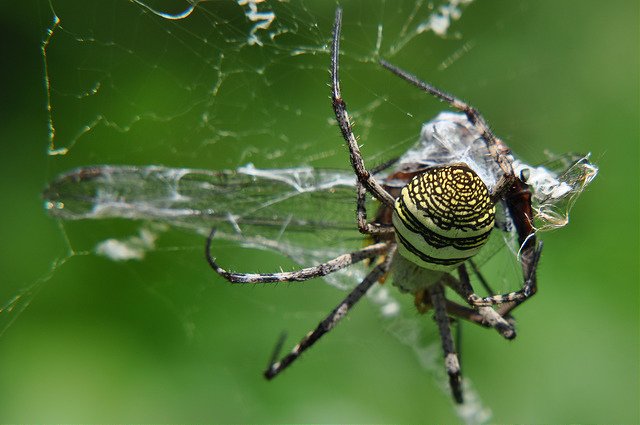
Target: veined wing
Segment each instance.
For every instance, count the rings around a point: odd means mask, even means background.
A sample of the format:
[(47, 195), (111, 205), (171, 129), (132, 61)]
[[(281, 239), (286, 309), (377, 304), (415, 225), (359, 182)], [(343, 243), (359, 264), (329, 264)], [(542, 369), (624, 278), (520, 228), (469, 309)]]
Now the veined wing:
[[(502, 170), (492, 158), (482, 137), (463, 113), (442, 112), (437, 117), (423, 125), (419, 141), (398, 159), (397, 169), (407, 173), (412, 173), (430, 167), (455, 163), (464, 163), (474, 170), (491, 191), (502, 175)], [(568, 224), (570, 211), (579, 196), (595, 177), (598, 171), (597, 167), (589, 161), (589, 155), (570, 153), (559, 156), (548, 154), (549, 159), (539, 166), (532, 166), (512, 157), (514, 173), (526, 182), (532, 194), (532, 203), (535, 232), (557, 229)], [(496, 227), (503, 232), (494, 231), (488, 243), (473, 260), (480, 265), (506, 245), (515, 256), (519, 251), (518, 239), (514, 233), (514, 226), (505, 204), (502, 202), (497, 205), (496, 218)], [(386, 180), (386, 185), (392, 187), (403, 187), (407, 182)]]
[[(537, 166), (532, 166), (517, 160), (513, 161), (514, 172), (525, 180), (532, 193), (532, 205), (534, 216), (534, 228), (536, 233), (557, 229), (566, 226), (569, 222), (570, 211), (580, 195), (596, 176), (599, 169), (589, 161), (589, 154), (568, 153), (561, 155), (547, 154), (550, 159)], [(513, 223), (503, 202), (497, 207), (496, 225), (502, 232), (494, 232), (487, 244), (474, 260), (478, 264), (483, 264), (503, 247), (507, 246), (516, 257), (519, 253), (520, 248)]]
[(534, 188), (532, 204), (534, 211), (537, 231), (553, 230), (567, 225), (569, 221), (569, 214), (578, 197), (597, 175), (599, 169), (589, 161), (590, 154), (569, 153), (558, 156), (547, 153), (549, 159), (539, 166), (530, 166), (518, 161), (514, 162), (514, 167), (517, 172), (523, 175), (529, 185)]
[[(309, 265), (362, 246), (362, 237), (357, 230), (355, 215), (355, 177), (348, 171), (320, 170), (309, 167), (265, 170), (257, 169), (250, 164), (234, 170), (215, 171), (154, 166), (125, 166), (103, 165), (79, 168), (58, 176), (44, 191), (45, 207), (53, 216), (68, 220), (119, 218), (160, 222), (206, 234), (214, 227), (218, 229), (216, 238), (237, 241), (245, 245), (276, 250), (288, 256), (301, 265)], [(331, 283), (342, 286), (348, 282), (335, 280)], [(117, 259), (119, 254), (107, 255)], [(98, 246), (96, 251), (104, 253)]]
[[(357, 232), (355, 222), (355, 178), (351, 171), (328, 171), (308, 167), (276, 170), (260, 170), (248, 165), (233, 171), (216, 171), (181, 169), (153, 166), (111, 166), (105, 165), (77, 169), (57, 177), (44, 192), (45, 206), (52, 215), (68, 220), (111, 218), (120, 218), (158, 221), (207, 233), (213, 226), (219, 229), (217, 236), (279, 251), (303, 266), (318, 264), (361, 244), (362, 236)], [(486, 152), (484, 142), (468, 127), (465, 115), (447, 113), (424, 125), (419, 142), (398, 160), (397, 168), (410, 171), (443, 163), (467, 162), (490, 187), (497, 180), (498, 172)], [(564, 226), (568, 221), (568, 213), (577, 197), (596, 175), (598, 169), (588, 162), (588, 156), (565, 155), (537, 168), (523, 163), (513, 163), (519, 175), (525, 177), (533, 192), (533, 205), (539, 230)], [(506, 208), (502, 208), (502, 219), (488, 244), (474, 260), (479, 265), (506, 245), (515, 254), (519, 249)], [(407, 344), (425, 352), (416, 318), (391, 321), (392, 332)], [(374, 287), (370, 298), (380, 306), (383, 314), (391, 316), (399, 312), (399, 304), (388, 294), (387, 285)], [(338, 286), (351, 286), (363, 277), (362, 264), (325, 277), (325, 281)], [(396, 182), (380, 177), (389, 186), (406, 184), (400, 180)], [(439, 375), (444, 370), (440, 367), (433, 368), (426, 364)]]
[(324, 229), (330, 233), (334, 231), (347, 232), (355, 229), (354, 201), (355, 197), (355, 177), (347, 172), (314, 169), (310, 167), (270, 170), (259, 170), (250, 164), (234, 170), (213, 171), (197, 169), (171, 168), (160, 166), (124, 166), (102, 165), (79, 168), (58, 176), (44, 191), (45, 207), (52, 215), (67, 220), (118, 218), (161, 221), (175, 226), (207, 230), (215, 226), (224, 232), (242, 234), (261, 234), (268, 237), (284, 233)]
[[(362, 239), (355, 226), (355, 176), (349, 171), (326, 170), (304, 167), (281, 169), (258, 169), (249, 164), (236, 170), (216, 171), (148, 166), (121, 166), (103, 165), (80, 168), (61, 175), (54, 180), (44, 192), (45, 206), (52, 215), (66, 220), (116, 218), (159, 221), (174, 226), (190, 228), (204, 234), (214, 227), (218, 229), (217, 237), (239, 241), (245, 244), (277, 250), (304, 266), (309, 266), (360, 246)], [(418, 142), (398, 159), (390, 175), (397, 171), (411, 172), (435, 165), (459, 162), (467, 163), (491, 189), (502, 172), (489, 156), (486, 145), (463, 114), (443, 113), (424, 125)], [(538, 231), (562, 227), (568, 223), (569, 212), (578, 196), (597, 174), (597, 169), (585, 156), (569, 154), (555, 158), (540, 166), (531, 166), (517, 160), (513, 161), (515, 173), (526, 180), (532, 192), (535, 226)], [(503, 206), (496, 216), (497, 227), (503, 232), (494, 232), (489, 243), (474, 260), (481, 264), (506, 245), (515, 255), (519, 250), (511, 218)], [(380, 177), (387, 187), (405, 186), (406, 180), (392, 181), (390, 177)]]

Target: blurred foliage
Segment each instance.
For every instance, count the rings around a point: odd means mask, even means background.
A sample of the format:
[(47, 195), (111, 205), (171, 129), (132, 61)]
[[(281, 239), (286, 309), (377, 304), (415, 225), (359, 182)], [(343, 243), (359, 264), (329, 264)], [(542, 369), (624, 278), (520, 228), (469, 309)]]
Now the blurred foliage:
[[(67, 156), (47, 156), (48, 130), (41, 44), (53, 19), (48, 2), (2, 2), (3, 89), (0, 169), (3, 199), (0, 302), (38, 282), (33, 300), (20, 315), (3, 310), (3, 326), (11, 322), (0, 338), (0, 422), (456, 422), (449, 398), (419, 364), (411, 349), (399, 343), (371, 303), (361, 303), (341, 326), (275, 382), (268, 383), (260, 376), (279, 332), (286, 328), (290, 342), (304, 335), (344, 294), (321, 282), (271, 287), (230, 287), (213, 274), (202, 257), (203, 237), (176, 230), (165, 233), (144, 261), (116, 263), (90, 253), (97, 240), (136, 233), (139, 223), (117, 221), (58, 223), (43, 211), (40, 191), (57, 173), (76, 166), (99, 163), (152, 164), (222, 169), (253, 161), (258, 166), (290, 166), (305, 162), (324, 167), (348, 167), (346, 152), (331, 121), (327, 84), (328, 56), (320, 43), (329, 41), (335, 3), (322, 1), (307, 11), (309, 25), (279, 42), (300, 45), (304, 39), (320, 48), (315, 54), (276, 57), (265, 71), (259, 48), (240, 49), (222, 65), (245, 73), (229, 72), (214, 105), (206, 104), (215, 80), (206, 73), (216, 66), (216, 54), (191, 50), (208, 46), (204, 41), (180, 51), (170, 49), (187, 38), (176, 30), (198, 31), (219, 19), (225, 23), (213, 44), (245, 36), (250, 25), (234, 2), (205, 4), (216, 13), (203, 22), (184, 20), (176, 28), (159, 19), (157, 26), (131, 2), (109, 2), (111, 15), (74, 1), (55, 3), (64, 28), (137, 49), (115, 60), (101, 43), (63, 43), (68, 32), (56, 32), (49, 65), (70, 64), (77, 72), (55, 74), (54, 96), (61, 143), (71, 140), (93, 104), (77, 105), (67, 90), (95, 80), (104, 81), (112, 116), (126, 121), (146, 110), (164, 111), (172, 120), (146, 120), (124, 132), (100, 125), (75, 143)], [(388, 59), (475, 104), (518, 155), (531, 162), (543, 160), (543, 150), (592, 152), (601, 174), (576, 204), (569, 227), (544, 236), (539, 295), (517, 314), (519, 337), (510, 344), (481, 329), (465, 328), (463, 368), (499, 423), (639, 423), (638, 269), (639, 13), (637, 1), (544, 1), (475, 2), (468, 6), (446, 40), (425, 32)], [(356, 118), (365, 154), (380, 161), (414, 141), (420, 126), (444, 106), (391, 77), (370, 61), (381, 21), (387, 34), (397, 34), (400, 15), (411, 12), (413, 2), (345, 2), (343, 38), (343, 91)], [(276, 254), (227, 246), (224, 259), (238, 270), (270, 270), (294, 265)], [(162, 64), (163, 73), (136, 74), (139, 80), (127, 80), (127, 69)], [(211, 128), (196, 110), (215, 112)], [(232, 138), (214, 130), (236, 130)], [(297, 23), (307, 22), (303, 13), (296, 14)], [(438, 66), (462, 54), (445, 69)], [(433, 327), (430, 317), (424, 317), (424, 327)]]

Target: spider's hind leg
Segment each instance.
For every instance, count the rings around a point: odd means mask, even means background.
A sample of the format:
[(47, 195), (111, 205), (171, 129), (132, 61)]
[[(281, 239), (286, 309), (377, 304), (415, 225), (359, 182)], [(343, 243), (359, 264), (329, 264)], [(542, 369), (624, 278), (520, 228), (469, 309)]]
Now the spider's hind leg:
[(516, 334), (513, 324), (509, 322), (501, 315), (489, 306), (482, 305), (478, 306), (473, 301), (481, 298), (475, 294), (469, 280), (469, 276), (463, 263), (458, 268), (459, 280), (450, 275), (444, 275), (443, 282), (474, 307), (482, 319), (481, 324), (487, 325), (493, 328), (506, 339), (511, 339), (515, 338)]
[(268, 273), (235, 273), (222, 268), (211, 254), (211, 248), (216, 229), (214, 228), (207, 239), (205, 246), (205, 256), (210, 266), (221, 276), (232, 283), (243, 284), (248, 284), (288, 282), (300, 282), (327, 275), (361, 261), (379, 256), (389, 251), (389, 245), (384, 242), (375, 243), (357, 251), (341, 255), (333, 259), (315, 266), (305, 268), (290, 272)]
[[(469, 259), (468, 262), (470, 265), (473, 272), (477, 278), (484, 290), (489, 294), (494, 294), (495, 292), (491, 287), (488, 282), (483, 275), (473, 259)], [(499, 313), (509, 324), (515, 328), (516, 324), (516, 319), (508, 311), (503, 314)], [(469, 282), (468, 275), (467, 275), (467, 279)]]
[(384, 261), (371, 270), (361, 283), (356, 286), (332, 311), (325, 319), (320, 322), (314, 330), (309, 332), (292, 350), (291, 352), (278, 361), (276, 359), (279, 353), (280, 342), (264, 375), (269, 380), (276, 376), (295, 361), (300, 355), (314, 344), (324, 335), (333, 329), (357, 302), (361, 299), (371, 286), (384, 276), (388, 271), (395, 252), (395, 245), (391, 245), (388, 250)]
[[(501, 311), (500, 314), (507, 314), (516, 306), (522, 303), (534, 295), (537, 291), (536, 272), (543, 245), (541, 241), (536, 246), (528, 249), (522, 253), (523, 259), (523, 268), (525, 272), (524, 283), (521, 289), (519, 290), (504, 294), (493, 295), (483, 298), (473, 293), (467, 296), (468, 302), (474, 306), (479, 307), (483, 307), (495, 305), (512, 304), (514, 305)], [(524, 259), (524, 255), (527, 255), (526, 259)]]
[(434, 317), (437, 323), (442, 343), (445, 359), (445, 367), (448, 374), (451, 389), (454, 400), (459, 404), (463, 403), (462, 378), (459, 359), (455, 349), (450, 327), (450, 320), (447, 314), (446, 307), (446, 302), (444, 294), (444, 289), (441, 284), (437, 283), (428, 288), (429, 295), (434, 311)]

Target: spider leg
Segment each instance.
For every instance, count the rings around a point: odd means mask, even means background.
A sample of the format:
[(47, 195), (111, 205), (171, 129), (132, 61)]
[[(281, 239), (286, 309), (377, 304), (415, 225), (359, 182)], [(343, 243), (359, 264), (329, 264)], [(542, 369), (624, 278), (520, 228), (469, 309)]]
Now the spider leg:
[[(363, 184), (359, 181), (357, 181), (357, 197), (356, 212), (358, 228), (361, 233), (370, 235), (389, 234), (395, 231), (392, 225), (384, 225), (377, 223), (367, 223), (366, 198), (367, 191)], [(400, 158), (396, 157), (377, 166), (370, 171), (374, 175), (388, 168), (397, 162)]]
[(514, 327), (508, 322), (497, 312), (493, 308), (485, 306), (476, 306), (469, 300), (476, 296), (472, 289), (467, 271), (463, 263), (458, 269), (460, 280), (456, 279), (452, 276), (447, 274), (443, 279), (444, 283), (451, 288), (470, 304), (477, 308), (477, 312), (482, 318), (484, 322), (493, 328), (506, 339), (513, 339), (516, 335)]
[(333, 35), (333, 39), (331, 51), (331, 72), (332, 94), (332, 104), (338, 124), (340, 128), (342, 135), (348, 145), (350, 154), (350, 160), (353, 168), (358, 179), (373, 196), (389, 207), (393, 207), (395, 202), (394, 198), (378, 183), (370, 172), (365, 167), (363, 159), (355, 136), (352, 130), (352, 126), (346, 109), (346, 105), (341, 96), (339, 84), (339, 59), (338, 61), (342, 13), (341, 9), (337, 7)]
[[(505, 200), (509, 212), (513, 220), (518, 236), (518, 241), (520, 245), (520, 261), (522, 268), (525, 283), (526, 291), (532, 295), (537, 292), (537, 278), (536, 273), (542, 245), (538, 244), (533, 223), (533, 210), (531, 204), (531, 200), (532, 194), (527, 184), (521, 180), (517, 180), (512, 189), (506, 197)], [(502, 314), (508, 314), (517, 307), (529, 298), (525, 298), (520, 301), (504, 303), (497, 310)]]
[[(494, 315), (492, 314), (483, 314), (476, 309), (461, 305), (457, 303), (445, 298), (445, 307), (448, 314), (486, 328), (495, 328), (495, 322), (489, 319)], [(432, 308), (431, 301), (427, 297), (426, 291), (416, 294), (416, 306), (418, 309), (419, 313), (424, 314)], [(506, 327), (504, 336), (509, 335), (508, 327)], [(506, 326), (514, 326), (509, 321)]]
[(457, 348), (457, 355), (459, 363), (462, 364), (463, 360), (462, 351), (462, 324), (460, 320), (453, 320), (452, 322), (454, 330), (455, 336), (455, 345), (453, 346)]
[(463, 306), (459, 304), (447, 299), (446, 302), (446, 309), (448, 314), (455, 317), (463, 319), (486, 328), (492, 328), (493, 326), (489, 324), (486, 317), (479, 313), (478, 310), (469, 307)]
[(366, 259), (375, 257), (389, 252), (390, 248), (389, 244), (383, 242), (370, 245), (360, 250), (341, 255), (331, 260), (313, 267), (304, 268), (296, 271), (275, 273), (235, 273), (227, 271), (218, 265), (211, 254), (211, 248), (212, 242), (216, 229), (213, 229), (207, 239), (205, 247), (205, 255), (209, 264), (216, 272), (227, 280), (232, 283), (264, 283), (287, 282), (294, 282), (305, 281), (314, 278), (324, 276)]
[(441, 338), (445, 359), (445, 367), (449, 376), (450, 385), (454, 399), (459, 404), (463, 403), (462, 384), (462, 380), (459, 360), (455, 350), (450, 327), (450, 320), (447, 314), (443, 287), (438, 283), (428, 288), (429, 295), (434, 309), (434, 316), (438, 326)]
[[(395, 245), (389, 246), (385, 261), (373, 268), (360, 284), (358, 284), (328, 316), (318, 324), (316, 328), (308, 333), (291, 351), (279, 361), (275, 361), (278, 355), (279, 349), (278, 347), (267, 370), (263, 373), (265, 377), (270, 380), (276, 376), (295, 361), (300, 355), (314, 344), (324, 335), (333, 329), (339, 322), (362, 297), (372, 285), (388, 272), (395, 249)], [(278, 346), (281, 346), (280, 341)]]
[(536, 247), (532, 246), (524, 249), (521, 253), (521, 260), (525, 278), (525, 282), (523, 288), (517, 292), (522, 292), (522, 296), (516, 296), (513, 302), (509, 302), (503, 303), (498, 310), (500, 314), (504, 315), (508, 314), (531, 297), (537, 292), (537, 268), (543, 245), (541, 240)]
[[(511, 303), (520, 304), (532, 296), (537, 292), (537, 287), (536, 272), (542, 249), (543, 243), (539, 242), (536, 248), (526, 252), (527, 258), (527, 266), (523, 266), (525, 270), (524, 282), (523, 286), (520, 290), (504, 294), (494, 295), (487, 297), (480, 297), (474, 293), (468, 295), (467, 300), (472, 305), (477, 307), (488, 306), (499, 304)], [(501, 314), (507, 314), (516, 307), (515, 306), (498, 312)]]
[[(479, 281), (481, 285), (487, 293), (491, 293), (491, 294), (495, 293), (485, 278), (476, 264), (473, 259), (469, 259), (468, 262), (470, 264), (474, 274), (475, 274)], [(515, 318), (508, 312), (499, 314), (510, 324), (515, 327)]]
[(510, 187), (515, 177), (509, 156), (510, 151), (504, 143), (493, 133), (483, 117), (478, 110), (461, 100), (441, 90), (394, 65), (381, 59), (379, 64), (399, 77), (439, 99), (448, 103), (465, 114), (470, 122), (475, 126), (485, 141), (491, 155), (501, 168), (505, 176), (498, 183), (494, 191), (496, 199), (500, 198)]
[(395, 232), (395, 229), (390, 225), (382, 225), (378, 223), (370, 223), (367, 221), (366, 204), (366, 196), (367, 192), (366, 189), (362, 183), (358, 181), (357, 184), (357, 198), (356, 211), (358, 228), (361, 233), (370, 235), (391, 234)]

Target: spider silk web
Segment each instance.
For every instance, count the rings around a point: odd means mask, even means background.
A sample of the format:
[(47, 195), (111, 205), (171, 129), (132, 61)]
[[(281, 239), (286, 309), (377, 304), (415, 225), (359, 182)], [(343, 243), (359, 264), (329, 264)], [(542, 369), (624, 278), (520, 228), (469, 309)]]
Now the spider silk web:
[[(120, 175), (117, 167), (111, 182), (144, 198), (145, 202), (128, 211), (78, 204), (78, 216), (58, 215), (51, 225), (57, 226), (63, 253), (52, 259), (50, 272), (5, 300), (0, 316), (0, 335), (14, 322), (52, 277), (64, 272), (66, 263), (104, 256), (115, 263), (143, 263), (156, 253), (190, 275), (185, 281), (156, 283), (141, 276), (136, 277), (151, 295), (166, 299), (188, 338), (199, 331), (192, 314), (204, 307), (199, 299), (212, 280), (191, 285), (200, 275), (204, 237), (212, 226), (207, 210), (208, 195), (194, 190), (202, 182), (250, 184), (265, 169), (290, 170), (280, 177), (288, 185), (333, 191), (340, 200), (335, 211), (323, 211), (315, 189), (289, 207), (306, 218), (285, 215), (275, 224), (254, 219), (256, 199), (262, 207), (275, 192), (231, 191), (224, 200), (234, 209), (218, 219), (224, 235), (221, 250), (232, 249), (240, 257), (224, 256), (237, 271), (268, 271), (269, 264), (280, 267), (284, 257), (270, 254), (258, 270), (254, 270), (253, 259), (267, 254), (251, 247), (284, 254), (297, 264), (313, 264), (362, 245), (355, 228), (353, 197), (349, 191), (347, 152), (337, 130), (330, 105), (328, 81), (329, 47), (336, 3), (312, 1), (155, 1), (77, 2), (51, 0), (51, 24), (41, 46), (49, 117), (48, 154), (51, 180), (61, 173), (90, 165), (129, 166), (131, 173)], [(443, 106), (422, 93), (410, 91), (376, 64), (380, 57), (402, 65), (414, 63), (411, 71), (426, 78), (443, 76), (474, 48), (474, 39), (465, 37), (464, 22), (474, 5), (471, 0), (425, 1), (376, 1), (345, 3), (341, 51), (341, 78), (343, 92), (368, 164), (376, 165), (405, 151), (417, 140), (422, 123), (434, 117)], [(384, 329), (414, 350), (420, 363), (449, 394), (436, 329), (392, 288), (379, 287), (368, 298), (380, 308)], [(456, 411), (465, 422), (475, 423), (489, 420), (490, 412), (465, 376), (466, 403)], [(174, 185), (192, 181), (193, 198), (186, 202), (185, 213), (172, 220)], [(496, 285), (499, 290), (520, 275), (512, 253), (494, 267), (504, 271)], [(343, 289), (353, 286), (365, 269), (353, 268), (328, 282)], [(250, 302), (261, 312), (281, 308), (259, 300), (259, 293), (252, 293)], [(310, 325), (323, 316), (314, 311), (303, 316)], [(154, 192), (135, 183), (153, 180)], [(301, 336), (292, 330), (287, 345)]]

